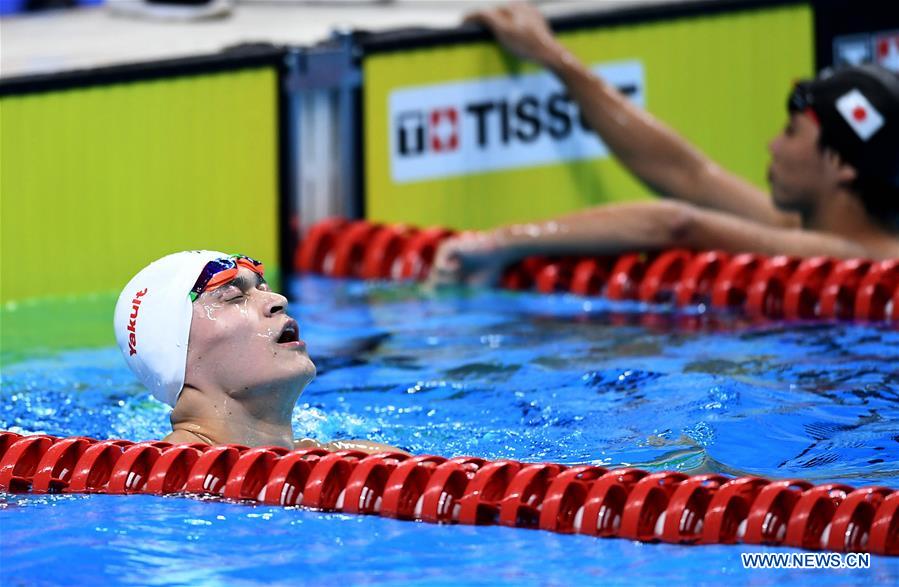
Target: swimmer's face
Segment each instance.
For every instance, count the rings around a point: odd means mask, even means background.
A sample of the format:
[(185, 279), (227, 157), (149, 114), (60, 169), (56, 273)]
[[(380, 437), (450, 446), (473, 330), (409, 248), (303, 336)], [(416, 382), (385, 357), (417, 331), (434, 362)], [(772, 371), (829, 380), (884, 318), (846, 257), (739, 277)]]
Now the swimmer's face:
[(231, 282), (214, 290), (202, 293), (194, 303), (187, 358), (186, 385), (202, 388), (209, 385), (215, 385), (236, 399), (261, 395), (275, 389), (296, 390), (293, 402), (315, 374), (315, 367), (308, 355), (296, 322), (286, 314), (287, 302), (285, 297), (271, 290), (263, 278), (245, 267), (240, 267), (237, 277)]
[(847, 165), (841, 163), (839, 157), (829, 149), (822, 150), (819, 146), (820, 129), (816, 121), (806, 113), (792, 113), (785, 128), (770, 143), (771, 162), (768, 172), (768, 178), (775, 204), (783, 210), (801, 212), (812, 210), (824, 198), (831, 196), (838, 187), (849, 178), (845, 173)]

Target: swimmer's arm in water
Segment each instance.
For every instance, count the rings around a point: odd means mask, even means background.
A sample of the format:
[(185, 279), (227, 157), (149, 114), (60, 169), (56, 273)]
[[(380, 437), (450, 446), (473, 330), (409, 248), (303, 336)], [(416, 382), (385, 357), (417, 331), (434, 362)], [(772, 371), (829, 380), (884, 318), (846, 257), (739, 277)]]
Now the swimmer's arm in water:
[(703, 207), (729, 212), (765, 225), (780, 227), (797, 227), (801, 221), (797, 215), (779, 211), (766, 193), (739, 177), (723, 169), (672, 129), (631, 102), (615, 88), (595, 75), (554, 37), (545, 19), (536, 8), (526, 3), (515, 4), (473, 13), (465, 20), (487, 25), (506, 49), (519, 57), (536, 62), (552, 71), (565, 85), (586, 119), (621, 162), (642, 181), (659, 193)]
[[(382, 443), (364, 440), (341, 440), (324, 443), (311, 439), (294, 440), (294, 449), (321, 448), (328, 451), (353, 450), (364, 452), (371, 454), (390, 452), (409, 454), (407, 451)], [(217, 443), (204, 435), (183, 430), (175, 430), (162, 440), (174, 444), (202, 443), (212, 445)]]
[(382, 443), (364, 440), (341, 440), (324, 443), (311, 439), (303, 439), (295, 441), (294, 449), (300, 449), (321, 448), (328, 451), (353, 450), (364, 452), (371, 454), (390, 452), (401, 453), (411, 455), (407, 451)]
[(769, 227), (728, 214), (674, 201), (660, 201), (604, 205), (584, 210), (549, 221), (507, 226), (490, 231), (466, 233), (443, 242), (436, 253), (430, 281), (436, 285), (463, 282), (479, 285), (493, 285), (497, 283), (505, 267), (531, 255), (617, 254), (629, 251), (657, 250), (675, 247), (694, 249), (720, 249), (732, 252), (754, 252), (767, 255), (784, 254), (802, 256), (826, 255), (839, 258), (862, 257), (878, 257), (877, 251), (840, 237), (819, 232)]

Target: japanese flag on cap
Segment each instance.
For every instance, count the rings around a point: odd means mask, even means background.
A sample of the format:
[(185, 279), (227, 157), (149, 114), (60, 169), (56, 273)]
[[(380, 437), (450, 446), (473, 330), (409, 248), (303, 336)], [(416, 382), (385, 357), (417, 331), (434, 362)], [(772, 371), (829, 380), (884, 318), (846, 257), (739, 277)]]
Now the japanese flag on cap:
[(872, 105), (862, 92), (857, 89), (853, 89), (836, 99), (836, 108), (843, 118), (862, 141), (866, 141), (884, 125), (884, 118)]
[(174, 407), (184, 384), (188, 344), (193, 308), (189, 294), (206, 264), (212, 260), (230, 257), (225, 253), (205, 250), (174, 253), (151, 263), (131, 279), (119, 295), (114, 314), (114, 325), (117, 342), (128, 366), (157, 399)]

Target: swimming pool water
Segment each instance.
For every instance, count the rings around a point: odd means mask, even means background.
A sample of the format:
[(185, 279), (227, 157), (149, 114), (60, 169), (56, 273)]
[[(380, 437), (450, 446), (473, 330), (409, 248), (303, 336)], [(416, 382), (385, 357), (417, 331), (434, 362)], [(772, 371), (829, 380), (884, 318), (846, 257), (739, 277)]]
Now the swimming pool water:
[[(293, 309), (320, 373), (301, 398), (293, 419), (296, 435), (323, 439), (364, 438), (395, 444), (412, 452), (568, 463), (627, 464), (657, 470), (707, 471), (899, 487), (899, 332), (883, 326), (816, 323), (751, 325), (720, 315), (714, 328), (686, 329), (684, 323), (711, 322), (705, 314), (677, 315), (667, 309), (568, 296), (470, 290), (427, 293), (415, 286), (304, 278), (292, 284)], [(761, 584), (815, 580), (827, 584), (899, 580), (899, 560), (876, 557), (868, 571), (743, 571), (738, 552), (772, 550), (758, 547), (681, 547), (492, 527), (441, 526), (204, 500), (142, 496), (1, 496), (3, 584), (73, 583), (231, 585), (296, 584), (535, 584), (744, 581)], [(23, 360), (4, 361), (0, 396), (0, 429), (138, 440), (160, 438), (168, 432), (167, 407), (150, 398), (125, 367), (117, 349), (107, 347), (54, 353), (28, 352)]]

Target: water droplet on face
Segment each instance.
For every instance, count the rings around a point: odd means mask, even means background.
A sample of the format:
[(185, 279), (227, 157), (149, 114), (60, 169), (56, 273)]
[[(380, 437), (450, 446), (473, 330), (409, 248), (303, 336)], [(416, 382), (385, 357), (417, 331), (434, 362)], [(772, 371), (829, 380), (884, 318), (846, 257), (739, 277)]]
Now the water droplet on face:
[(216, 313), (220, 306), (217, 304), (209, 303), (203, 304), (203, 309), (205, 313), (207, 319), (215, 321), (216, 319)]
[(271, 328), (267, 328), (265, 333), (257, 333), (257, 336), (270, 339), (275, 340), (279, 337), (279, 332)]

